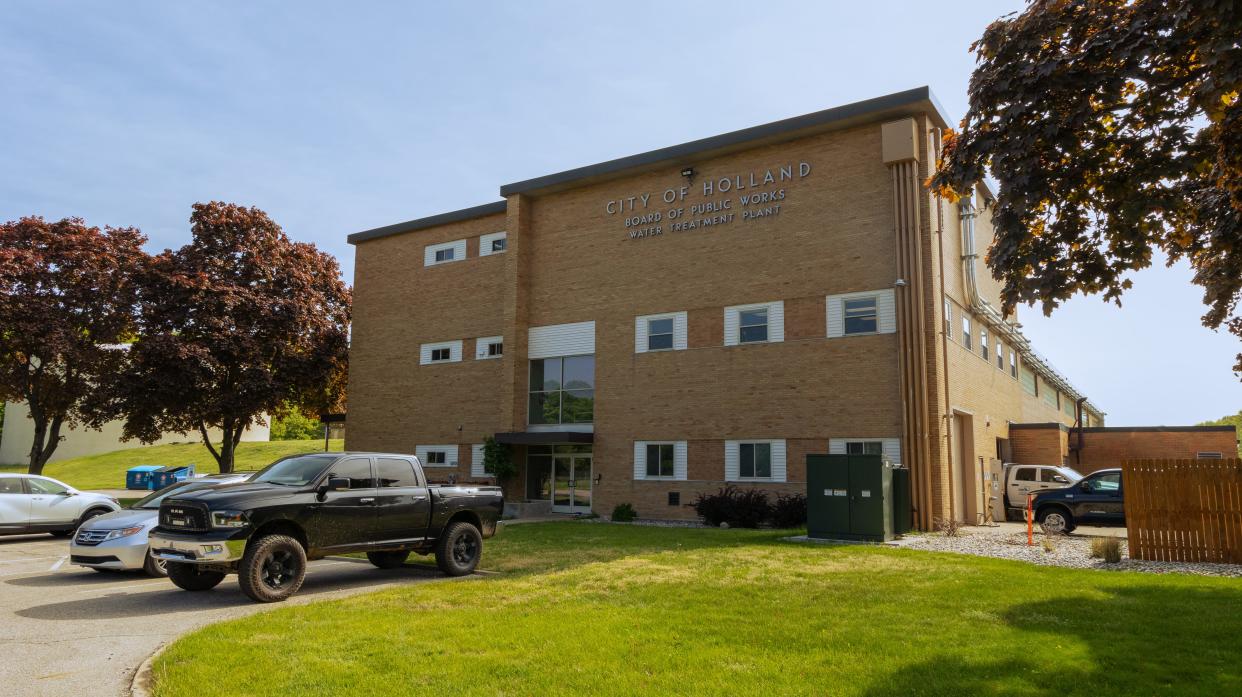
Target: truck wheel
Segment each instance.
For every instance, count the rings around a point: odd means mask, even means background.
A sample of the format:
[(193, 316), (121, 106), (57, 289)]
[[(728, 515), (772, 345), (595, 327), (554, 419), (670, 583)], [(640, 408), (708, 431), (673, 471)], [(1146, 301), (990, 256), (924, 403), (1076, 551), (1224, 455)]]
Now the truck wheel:
[(164, 560), (155, 558), (148, 553), (144, 561), (143, 570), (146, 575), (152, 577), (159, 578), (168, 576), (167, 566), (168, 562)]
[(1072, 518), (1065, 510), (1058, 507), (1052, 507), (1041, 512), (1039, 516), (1039, 521), (1042, 529), (1045, 534), (1067, 534), (1074, 529)]
[(239, 572), (239, 581), (242, 592), (256, 602), (280, 602), (293, 595), (301, 586), (305, 578), (307, 562), (304, 550), (299, 542), (291, 537), (283, 535), (268, 535), (250, 543), (241, 561)]
[(482, 545), (482, 537), (477, 527), (468, 523), (458, 521), (447, 526), (437, 543), (436, 550), (436, 559), (439, 569), (444, 573), (451, 576), (462, 576), (472, 573), (477, 566), (481, 557)]
[(367, 552), (367, 559), (376, 567), (382, 569), (393, 569), (401, 567), (404, 564), (410, 553), (409, 551), (383, 551), (379, 552)]
[(212, 589), (224, 579), (225, 573), (217, 571), (202, 571), (195, 564), (183, 562), (167, 562), (166, 567), (169, 579), (178, 587), (188, 591), (204, 591)]

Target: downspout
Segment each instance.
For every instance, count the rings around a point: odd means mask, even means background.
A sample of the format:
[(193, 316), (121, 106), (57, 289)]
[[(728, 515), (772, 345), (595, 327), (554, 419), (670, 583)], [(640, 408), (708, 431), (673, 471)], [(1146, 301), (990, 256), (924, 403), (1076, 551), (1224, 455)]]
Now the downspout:
[(1074, 449), (1075, 453), (1075, 464), (1081, 466), (1081, 452), (1084, 446), (1083, 406), (1087, 399), (1081, 397), (1076, 400), (1076, 420), (1075, 427), (1077, 434), (1077, 445)]
[[(942, 377), (944, 396), (944, 410), (940, 417), (944, 436), (946, 461), (952, 463), (954, 455), (954, 445), (952, 423), (949, 366), (949, 338), (944, 325), (951, 319), (945, 316), (940, 326), (942, 359)], [(946, 291), (943, 236), (944, 232), (943, 198), (936, 195), (937, 253), (939, 270), (940, 310), (943, 314), (947, 296)], [(939, 128), (934, 128), (934, 141), (936, 152), (933, 162), (938, 163), (943, 148), (943, 131)], [(950, 491), (953, 491), (953, 467), (949, 465), (950, 483)], [(952, 502), (952, 495), (948, 498)]]

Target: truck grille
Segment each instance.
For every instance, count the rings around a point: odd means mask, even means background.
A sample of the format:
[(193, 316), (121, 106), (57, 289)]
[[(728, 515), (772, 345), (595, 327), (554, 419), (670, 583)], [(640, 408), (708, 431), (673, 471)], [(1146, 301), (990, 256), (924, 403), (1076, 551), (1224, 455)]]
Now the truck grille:
[(159, 528), (168, 531), (203, 532), (209, 530), (207, 508), (202, 504), (187, 501), (167, 500), (161, 504), (159, 515)]
[(100, 544), (110, 532), (106, 530), (87, 530), (83, 529), (78, 532), (75, 540), (77, 544), (87, 546), (94, 546)]

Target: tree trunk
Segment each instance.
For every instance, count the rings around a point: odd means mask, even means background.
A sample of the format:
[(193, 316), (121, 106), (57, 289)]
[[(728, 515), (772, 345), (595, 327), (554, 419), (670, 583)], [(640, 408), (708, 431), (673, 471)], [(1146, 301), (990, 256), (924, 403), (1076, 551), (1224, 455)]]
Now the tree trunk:
[(225, 474), (233, 472), (236, 444), (236, 439), (234, 436), (234, 431), (235, 427), (232, 421), (226, 420), (222, 425), (222, 440), (220, 454), (218, 460), (220, 473)]
[(219, 473), (231, 473), (231, 456), (229, 460), (229, 469), (225, 469), (225, 465), (222, 459), (222, 453), (217, 451), (212, 444), (207, 431), (206, 425), (201, 419), (198, 425), (201, 437), (206, 447), (217, 463)]
[(31, 407), (31, 416), (35, 423), (34, 430), (34, 437), (29, 457), (28, 473), (34, 475), (41, 475), (46, 464), (59, 445), (60, 437), (60, 431), (65, 416), (57, 414), (49, 420), (45, 412), (41, 409)]

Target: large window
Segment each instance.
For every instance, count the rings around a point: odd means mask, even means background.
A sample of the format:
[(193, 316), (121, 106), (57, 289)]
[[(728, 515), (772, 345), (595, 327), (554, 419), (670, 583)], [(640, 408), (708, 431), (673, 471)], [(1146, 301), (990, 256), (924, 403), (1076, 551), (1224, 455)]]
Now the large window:
[(962, 345), (967, 349), (972, 349), (972, 334), (973, 334), (971, 318), (963, 313), (962, 320)]
[(580, 424), (593, 423), (594, 382), (594, 355), (532, 360), (530, 366), (530, 386), (528, 420), (529, 424)]
[(647, 319), (647, 351), (668, 350), (674, 348), (674, 319), (671, 317)]
[(844, 303), (844, 331), (845, 335), (876, 333), (878, 328), (877, 319), (877, 298), (873, 297), (846, 299)]
[(883, 455), (883, 445), (882, 441), (851, 441), (846, 443), (846, 453), (849, 455)]
[(980, 329), (980, 354), (983, 359), (988, 360), (989, 358), (989, 338), (987, 329), (985, 327)]
[(768, 341), (768, 308), (757, 308), (739, 311), (739, 343), (764, 342)]
[(670, 478), (675, 475), (674, 444), (670, 443), (658, 444), (653, 443), (646, 446), (646, 476), (652, 478), (663, 477)]
[(1005, 367), (1005, 361), (1003, 345), (1000, 340), (997, 340), (995, 346), (995, 355), (997, 368), (1003, 371)]
[(771, 443), (739, 443), (739, 477), (744, 478), (771, 478)]

